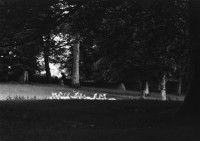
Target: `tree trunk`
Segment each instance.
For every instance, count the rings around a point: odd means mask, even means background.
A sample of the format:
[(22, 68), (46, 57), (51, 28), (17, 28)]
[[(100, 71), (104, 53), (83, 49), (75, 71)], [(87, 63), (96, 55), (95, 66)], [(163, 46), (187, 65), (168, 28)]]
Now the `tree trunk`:
[(158, 90), (157, 88), (158, 92), (160, 92), (161, 89), (160, 82), (158, 82)]
[(160, 86), (161, 86), (161, 91), (160, 89), (161, 95), (161, 100), (166, 101), (167, 100), (166, 91), (166, 74), (163, 74)]
[(141, 84), (141, 98), (144, 99), (145, 99), (145, 97), (149, 95), (149, 85), (147, 81), (142, 81)]
[(150, 83), (146, 82), (145, 86), (145, 90), (144, 93), (145, 91), (145, 96), (149, 96), (149, 84)]
[(120, 84), (119, 82), (118, 89), (121, 90), (126, 91), (126, 90), (125, 86), (123, 82), (121, 82)]
[(49, 64), (49, 49), (48, 44), (45, 44), (44, 47), (44, 59), (45, 65), (46, 77), (47, 83), (50, 83), (51, 81), (51, 74)]
[(23, 83), (28, 83), (29, 81), (28, 71), (26, 69), (23, 73)]
[(178, 87), (177, 94), (178, 96), (182, 95), (182, 76), (180, 74), (178, 82)]
[(80, 87), (79, 76), (79, 67), (80, 53), (80, 42), (79, 42), (73, 46), (73, 52), (72, 50), (73, 58), (73, 62), (72, 77), (72, 85), (71, 83), (72, 87), (77, 87), (75, 88)]
[(192, 67), (191, 67), (193, 71), (189, 89), (185, 98), (184, 103), (181, 108), (179, 112), (180, 115), (184, 116), (195, 115), (200, 115), (199, 102), (200, 104), (200, 94), (199, 90), (200, 78), (200, 1), (198, 0), (190, 0), (189, 7), (189, 36), (191, 49), (190, 50), (190, 55), (192, 62)]

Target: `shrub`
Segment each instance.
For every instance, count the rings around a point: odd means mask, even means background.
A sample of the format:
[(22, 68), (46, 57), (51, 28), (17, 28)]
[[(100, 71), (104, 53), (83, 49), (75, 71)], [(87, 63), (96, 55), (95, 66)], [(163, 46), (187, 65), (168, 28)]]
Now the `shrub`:
[[(48, 81), (45, 75), (33, 75), (31, 81), (31, 82), (35, 83), (46, 84), (48, 83)], [(59, 84), (59, 80), (58, 77), (51, 77), (51, 83), (54, 84)]]

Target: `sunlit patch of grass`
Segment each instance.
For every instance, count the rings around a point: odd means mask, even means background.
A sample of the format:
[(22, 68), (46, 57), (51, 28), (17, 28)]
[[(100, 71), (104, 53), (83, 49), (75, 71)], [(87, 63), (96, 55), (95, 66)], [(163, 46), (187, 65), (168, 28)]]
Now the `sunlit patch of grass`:
[(64, 92), (52, 93), (52, 96), (49, 97), (49, 99), (62, 99), (67, 100), (65, 99), (71, 100), (72, 98), (72, 100), (76, 99), (81, 100), (117, 100), (114, 98), (109, 98), (105, 97), (108, 95), (105, 93), (94, 93), (92, 97), (91, 96), (87, 96), (85, 93), (78, 91), (74, 91), (74, 90), (71, 92)]
[(9, 95), (9, 96), (6, 97), (6, 100), (9, 101), (17, 101), (30, 100), (38, 100), (36, 96), (31, 97), (27, 96), (19, 96), (17, 95), (13, 97)]
[(108, 95), (105, 93), (94, 93), (93, 96), (89, 96), (85, 93), (78, 91), (74, 91), (74, 90), (71, 92), (63, 92), (61, 91), (57, 93), (56, 92), (52, 92), (52, 96), (46, 98), (40, 99), (35, 96), (31, 97), (27, 96), (18, 96), (20, 95), (10, 96), (10, 95), (6, 97), (6, 100), (9, 101), (16, 101), (33, 100), (117, 100), (114, 98), (109, 98), (105, 97)]

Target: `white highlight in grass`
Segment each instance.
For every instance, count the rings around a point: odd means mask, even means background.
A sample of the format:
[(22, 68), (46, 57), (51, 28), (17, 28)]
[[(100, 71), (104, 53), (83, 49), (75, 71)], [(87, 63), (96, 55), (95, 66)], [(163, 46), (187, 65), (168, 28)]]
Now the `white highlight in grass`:
[(88, 96), (87, 96), (79, 91), (75, 91), (73, 90), (71, 94), (70, 92), (64, 93), (63, 92), (55, 93), (53, 91), (52, 96), (49, 97), (49, 99), (59, 99), (72, 100), (70, 99), (74, 100), (72, 99), (85, 100), (117, 100), (114, 98), (109, 98), (105, 97), (108, 95), (105, 93), (100, 94), (102, 93), (94, 93), (94, 95), (92, 97)]

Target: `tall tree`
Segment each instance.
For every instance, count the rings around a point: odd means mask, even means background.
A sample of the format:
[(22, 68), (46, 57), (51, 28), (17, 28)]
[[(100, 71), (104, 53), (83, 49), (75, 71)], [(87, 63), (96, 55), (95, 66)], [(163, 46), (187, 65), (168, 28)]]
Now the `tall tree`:
[(80, 79), (79, 71), (80, 57), (80, 41), (76, 41), (78, 42), (74, 44), (72, 49), (73, 51), (72, 50), (73, 58), (73, 62), (72, 77), (72, 87), (76, 87), (76, 88), (80, 87), (80, 83), (79, 80), (80, 82), (79, 77)]
[(45, 64), (46, 78), (48, 83), (52, 82), (51, 81), (51, 73), (49, 63), (50, 49), (50, 39), (49, 35), (46, 39), (42, 39), (45, 40), (43, 46), (44, 51), (43, 49), (43, 55)]
[(101, 16), (105, 13), (104, 12), (103, 10), (106, 2), (105, 1), (101, 2), (101, 1), (96, 0), (94, 1), (86, 1), (81, 3), (77, 3), (73, 6), (76, 10), (73, 15), (72, 13), (67, 20), (66, 18), (65, 31), (68, 35), (69, 33), (71, 39), (69, 39), (72, 48), (73, 62), (78, 64), (73, 64), (72, 75), (72, 86), (75, 87), (80, 86), (79, 79), (79, 64), (78, 66), (80, 59), (80, 51), (83, 43), (88, 39), (87, 37), (92, 34), (97, 32), (100, 24), (101, 19), (102, 20)]
[(185, 115), (187, 115), (200, 114), (199, 110), (199, 106), (200, 98), (198, 86), (200, 83), (200, 57), (199, 59), (200, 50), (199, 45), (200, 47), (200, 1), (196, 0), (190, 0), (189, 3), (189, 30), (190, 48), (190, 54), (191, 60), (192, 66), (191, 64), (192, 70), (192, 77), (190, 83), (190, 87), (185, 98), (184, 104), (183, 105), (180, 111), (180, 114)]

